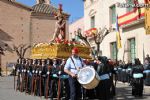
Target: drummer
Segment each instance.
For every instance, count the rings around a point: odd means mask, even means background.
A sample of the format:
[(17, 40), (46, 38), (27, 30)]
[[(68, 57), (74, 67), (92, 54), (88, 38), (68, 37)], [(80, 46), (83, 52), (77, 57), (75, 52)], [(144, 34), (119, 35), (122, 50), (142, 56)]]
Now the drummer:
[(70, 99), (73, 100), (79, 100), (80, 97), (81, 99), (81, 85), (78, 83), (77, 78), (77, 74), (79, 70), (83, 67), (83, 59), (82, 61), (81, 57), (78, 56), (79, 51), (78, 48), (77, 49), (76, 47), (72, 49), (72, 53), (71, 57), (68, 58), (65, 65), (64, 69), (64, 73), (65, 72), (69, 75), (69, 79), (70, 93)]

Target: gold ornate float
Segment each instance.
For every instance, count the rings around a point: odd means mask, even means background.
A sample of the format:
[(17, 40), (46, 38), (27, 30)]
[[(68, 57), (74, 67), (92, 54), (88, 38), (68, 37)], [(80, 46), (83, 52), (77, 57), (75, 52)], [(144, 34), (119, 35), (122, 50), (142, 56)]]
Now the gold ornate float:
[(67, 57), (71, 56), (71, 51), (73, 47), (77, 47), (79, 50), (79, 56), (85, 59), (91, 59), (90, 54), (90, 48), (84, 45), (80, 45), (80, 44), (75, 45), (61, 44), (63, 43), (57, 44), (58, 43), (53, 44), (43, 43), (39, 43), (32, 47), (31, 52), (31, 58), (34, 59), (44, 59), (51, 58), (49, 59), (58, 58), (69, 58)]

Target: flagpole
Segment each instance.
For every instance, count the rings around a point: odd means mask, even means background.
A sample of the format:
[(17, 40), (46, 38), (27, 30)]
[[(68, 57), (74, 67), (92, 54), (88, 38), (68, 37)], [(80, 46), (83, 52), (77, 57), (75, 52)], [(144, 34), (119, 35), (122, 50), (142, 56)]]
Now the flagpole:
[(143, 63), (144, 65), (145, 55), (144, 44), (143, 42)]
[(118, 61), (118, 53), (117, 42), (116, 44), (116, 52), (117, 50), (116, 55), (116, 64)]
[(125, 49), (126, 42), (124, 44), (124, 48), (123, 57), (123, 61), (124, 63), (125, 54), (126, 50)]

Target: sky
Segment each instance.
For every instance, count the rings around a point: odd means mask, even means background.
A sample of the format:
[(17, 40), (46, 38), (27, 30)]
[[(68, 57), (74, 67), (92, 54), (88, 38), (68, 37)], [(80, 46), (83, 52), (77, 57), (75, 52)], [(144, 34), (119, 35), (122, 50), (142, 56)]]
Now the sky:
[[(82, 17), (83, 17), (83, 12), (84, 14), (83, 10), (84, 12), (83, 7), (83, 0), (51, 0), (51, 4), (55, 6), (56, 7), (58, 7), (59, 4), (62, 4), (63, 6), (63, 10), (67, 13), (71, 15), (69, 19), (70, 24), (72, 22), (73, 22), (78, 19)], [(16, 1), (26, 5), (28, 6), (32, 6), (36, 4), (36, 0), (16, 0)]]

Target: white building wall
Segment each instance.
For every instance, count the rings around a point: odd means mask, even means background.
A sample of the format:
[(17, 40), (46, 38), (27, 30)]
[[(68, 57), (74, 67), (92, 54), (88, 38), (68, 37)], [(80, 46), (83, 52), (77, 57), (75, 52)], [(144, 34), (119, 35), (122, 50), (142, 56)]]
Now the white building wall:
[[(126, 3), (126, 0), (94, 0), (93, 4), (90, 0), (85, 0), (84, 5), (84, 27), (85, 31), (91, 28), (91, 17), (94, 16), (95, 16), (95, 27), (98, 28), (103, 28), (105, 25), (108, 29), (111, 25), (110, 20), (110, 7), (115, 4), (116, 6), (116, 15), (117, 13), (119, 17), (120, 16), (126, 13), (126, 8), (123, 8), (117, 7), (117, 3)], [(136, 41), (136, 57), (138, 57), (143, 63), (143, 44), (144, 46), (145, 55), (148, 54), (150, 54), (150, 49), (149, 45), (150, 41), (150, 37), (149, 35), (145, 35), (144, 22), (143, 22), (141, 23), (140, 23), (131, 27), (125, 28), (122, 31), (122, 27), (120, 30), (121, 36), (122, 47), (123, 48), (119, 49), (118, 58), (118, 60), (123, 59), (124, 50), (127, 50), (127, 40), (134, 37)], [(105, 38), (100, 46), (100, 48), (102, 51), (102, 55), (104, 55), (108, 57), (109, 58), (111, 57), (110, 50), (110, 43), (116, 41), (116, 32), (110, 32)], [(128, 59), (128, 52), (125, 52), (125, 58), (124, 58), (127, 63)], [(143, 0), (139, 0), (139, 3), (143, 3), (145, 1)], [(112, 25), (115, 29), (115, 25), (116, 24)], [(125, 44), (125, 49), (124, 47)]]
[(69, 40), (73, 39), (74, 37), (75, 39), (75, 31), (76, 31), (80, 28), (83, 34), (84, 32), (84, 18), (83, 17), (79, 19), (73, 23), (72, 22), (69, 26)]
[[(127, 13), (127, 8), (122, 8), (118, 7), (118, 3), (126, 3), (126, 0), (94, 0), (94, 2), (91, 2), (91, 0), (85, 0), (84, 5), (84, 17), (69, 25), (69, 33), (74, 33), (75, 30), (76, 32), (78, 28), (80, 28), (84, 31), (81, 32), (83, 33), (91, 28), (91, 17), (94, 16), (95, 16), (95, 28), (100, 29), (98, 28), (102, 28), (106, 26), (108, 29), (111, 25), (113, 28), (117, 28), (115, 24), (111, 24), (110, 19), (111, 14), (110, 9), (111, 6), (116, 5), (116, 14), (119, 16), (123, 15)], [(128, 62), (129, 58), (129, 46), (128, 39), (135, 38), (136, 46), (136, 57), (140, 59), (143, 64), (143, 56), (144, 58), (143, 52), (146, 56), (146, 54), (150, 54), (150, 49), (149, 45), (150, 41), (150, 35), (146, 35), (145, 33), (144, 24), (145, 24), (144, 19), (142, 20), (133, 25), (129, 24), (128, 26), (120, 27), (120, 31), (122, 47), (123, 48), (119, 49), (118, 56), (118, 60), (123, 60), (123, 58), (125, 62)], [(117, 32), (113, 31), (106, 36), (100, 46), (100, 50), (102, 51), (102, 55), (111, 58), (111, 50), (110, 45), (112, 42), (116, 42), (116, 33)], [(71, 38), (75, 36), (75, 33), (68, 37)], [(139, 3), (144, 3), (144, 0), (139, 0)]]

